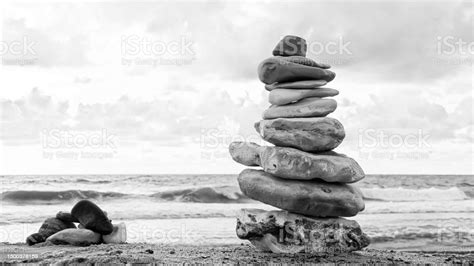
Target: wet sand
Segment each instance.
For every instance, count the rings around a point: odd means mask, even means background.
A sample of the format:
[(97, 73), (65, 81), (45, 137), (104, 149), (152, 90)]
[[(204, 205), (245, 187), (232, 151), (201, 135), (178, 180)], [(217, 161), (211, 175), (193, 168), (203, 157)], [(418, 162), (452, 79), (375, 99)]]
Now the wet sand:
[(418, 264), (422, 263), (437, 264), (474, 264), (474, 250), (470, 249), (463, 250), (415, 251), (398, 251), (386, 249), (371, 249), (333, 256), (319, 256), (304, 254), (289, 255), (283, 254), (275, 254), (256, 251), (251, 245), (195, 246), (171, 245), (138, 243), (128, 244), (104, 244), (85, 247), (78, 247), (63, 245), (39, 244), (31, 247), (24, 244), (15, 244), (1, 243), (0, 248), (0, 258), (2, 262), (13, 263), (37, 263), (46, 264), (57, 263), (61, 264), (78, 263), (117, 263), (121, 264), (132, 263), (254, 263), (362, 263), (366, 264), (385, 263), (405, 263)]

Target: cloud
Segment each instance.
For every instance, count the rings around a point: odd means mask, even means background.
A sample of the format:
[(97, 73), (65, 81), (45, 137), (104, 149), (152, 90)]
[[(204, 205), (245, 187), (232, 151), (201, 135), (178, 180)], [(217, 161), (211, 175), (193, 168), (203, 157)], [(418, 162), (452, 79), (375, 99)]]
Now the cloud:
[(2, 130), (0, 132), (1, 139), (5, 141), (11, 141), (14, 143), (20, 142), (39, 141), (40, 132), (44, 129), (53, 127), (56, 128), (68, 128), (63, 124), (69, 117), (68, 112), (69, 104), (66, 102), (57, 102), (53, 101), (51, 96), (44, 95), (35, 87), (27, 96), (17, 100), (1, 100), (0, 105), (0, 109)]
[[(189, 145), (198, 145), (201, 138), (217, 131), (220, 137), (239, 136), (245, 138), (255, 136), (253, 125), (268, 106), (267, 95), (257, 77), (257, 65), (268, 56), (281, 37), (288, 34), (304, 36), (313, 47), (332, 45), (321, 53), (310, 49), (308, 57), (331, 64), (338, 77), (328, 86), (342, 91), (336, 99), (340, 106), (333, 115), (345, 125), (347, 137), (341, 148), (356, 144), (359, 129), (385, 129), (402, 135), (406, 129), (421, 129), (428, 134), (435, 150), (448, 153), (453, 143), (463, 147), (472, 142), (472, 60), (458, 48), (452, 54), (440, 53), (438, 37), (449, 37), (472, 43), (472, 9), (469, 1), (433, 2), (428, 5), (422, 2), (408, 2), (400, 5), (395, 2), (291, 2), (212, 2), (181, 2), (51, 3), (35, 5), (8, 4), (5, 13), (3, 41), (10, 43), (26, 36), (36, 43), (37, 60), (34, 66), (2, 68), (2, 82), (1, 119), (0, 141), (21, 147), (38, 141), (42, 129), (52, 128), (68, 130), (96, 130), (106, 129), (129, 146), (158, 150), (165, 146), (170, 150), (176, 150), (175, 158), (196, 156), (186, 153)], [(123, 64), (122, 37), (134, 35), (169, 44), (185, 36), (193, 43), (195, 57), (189, 65), (138, 65), (128, 66)], [(332, 52), (345, 44), (348, 50)], [(473, 157), (460, 149), (465, 158)]]
[(135, 142), (144, 141), (161, 145), (180, 146), (191, 143), (198, 143), (204, 130), (215, 129), (219, 128), (230, 120), (239, 125), (245, 125), (235, 134), (244, 135), (254, 134), (252, 123), (248, 123), (248, 119), (252, 117), (258, 119), (258, 111), (262, 109), (261, 103), (256, 103), (247, 97), (234, 102), (226, 91), (217, 92), (212, 89), (205, 91), (173, 91), (169, 96), (145, 101), (123, 96), (116, 101), (111, 103), (79, 104), (75, 113), (68, 112), (70, 107), (68, 102), (55, 102), (51, 96), (44, 95), (35, 87), (27, 96), (17, 100), (2, 100), (1, 105), (2, 140), (22, 140), (39, 141), (40, 135), (43, 130), (56, 129), (74, 131), (99, 131), (104, 129), (126, 142)]
[(234, 102), (226, 92), (219, 92), (211, 89), (206, 91), (187, 91), (185, 97), (181, 91), (176, 91), (168, 97), (156, 98), (150, 101), (133, 100), (128, 97), (121, 97), (117, 102), (109, 104), (80, 104), (78, 111), (74, 119), (78, 122), (77, 127), (83, 129), (105, 128), (118, 135), (127, 138), (136, 138), (136, 140), (144, 140), (161, 144), (170, 144), (177, 145), (199, 141), (203, 130), (216, 129), (229, 118), (240, 125), (248, 125), (241, 128), (240, 134), (249, 134), (249, 130), (253, 132), (252, 123), (248, 123), (249, 116), (258, 118), (258, 111), (262, 109), (258, 104), (248, 99), (244, 99), (239, 102)]
[[(51, 23), (44, 22), (40, 27), (35, 27), (35, 16), (21, 17), (24, 6), (19, 6), (14, 18), (6, 19), (3, 23), (7, 39), (17, 39), (24, 35), (30, 36), (37, 44), (40, 66), (99, 64), (120, 64), (121, 37), (135, 34), (142, 37), (151, 37), (158, 41), (173, 41), (183, 36), (190, 38), (196, 51), (196, 59), (189, 67), (179, 70), (189, 75), (212, 72), (222, 77), (236, 79), (254, 79), (256, 67), (260, 61), (271, 55), (271, 51), (280, 38), (287, 34), (301, 35), (307, 39), (310, 48), (308, 55), (318, 60), (328, 62), (340, 68), (347, 67), (361, 71), (374, 71), (378, 77), (388, 80), (429, 81), (443, 78), (462, 68), (469, 68), (470, 64), (456, 64), (447, 60), (445, 55), (439, 53), (439, 37), (450, 37), (472, 43), (472, 13), (468, 1), (434, 2), (427, 5), (423, 2), (411, 2), (400, 5), (395, 2), (296, 2), (289, 5), (283, 2), (242, 3), (229, 1), (225, 2), (188, 3), (160, 2), (126, 3), (94, 3), (86, 6), (73, 3), (54, 4), (48, 9), (43, 6), (25, 8), (38, 14), (58, 10), (62, 12), (49, 19)], [(82, 26), (68, 22), (58, 26), (58, 22), (66, 13), (69, 21), (80, 21)], [(452, 55), (448, 59), (463, 59)], [(320, 53), (319, 48), (329, 46)], [(203, 12), (194, 12), (198, 7)], [(153, 67), (146, 70), (153, 71)]]
[(47, 31), (28, 26), (25, 18), (20, 19), (5, 19), (2, 24), (3, 32), (2, 41), (8, 44), (21, 43), (23, 48), (20, 55), (10, 53), (4, 54), (3, 58), (6, 59), (24, 58), (35, 59), (34, 65), (46, 67), (59, 66), (81, 66), (89, 63), (86, 57), (87, 43), (88, 41), (85, 34), (80, 33), (76, 34), (70, 34), (66, 36), (58, 36)]
[(77, 83), (86, 84), (90, 83), (92, 79), (89, 77), (77, 77), (74, 79), (74, 83)]
[(344, 98), (341, 105), (338, 115), (340, 119), (344, 124), (348, 137), (345, 141), (356, 142), (362, 133), (368, 130), (381, 130), (385, 131), (389, 134), (397, 134), (402, 135), (412, 132), (420, 131), (425, 135), (429, 135), (430, 142), (434, 144), (444, 141), (457, 141), (469, 142), (473, 137), (468, 137), (469, 130), (473, 125), (472, 107), (474, 103), (474, 98), (470, 97), (466, 97), (457, 103), (453, 111), (447, 111), (445, 107), (434, 101), (416, 94), (420, 92), (409, 89), (394, 91), (378, 95), (370, 95), (370, 101), (367, 103), (361, 103)]

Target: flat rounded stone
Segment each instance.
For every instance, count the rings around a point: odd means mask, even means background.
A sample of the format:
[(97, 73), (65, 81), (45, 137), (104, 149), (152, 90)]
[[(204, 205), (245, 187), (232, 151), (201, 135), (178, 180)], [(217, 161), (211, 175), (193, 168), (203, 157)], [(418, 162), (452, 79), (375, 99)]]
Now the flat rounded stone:
[(351, 183), (359, 181), (365, 177), (365, 173), (355, 160), (342, 154), (334, 152), (317, 153), (310, 153), (287, 147), (262, 146), (249, 142), (232, 142), (229, 146), (229, 151), (233, 160), (247, 166), (261, 166), (265, 172), (269, 173), (275, 176), (287, 179), (305, 180), (320, 179), (328, 182)]
[(280, 118), (268, 120), (262, 120), (254, 124), (256, 131), (261, 135), (263, 139), (277, 146), (284, 147), (292, 147), (303, 151), (316, 152), (328, 151), (334, 149), (341, 143), (345, 136), (345, 132), (341, 123), (336, 119), (328, 117), (314, 117), (310, 118)]
[(336, 217), (340, 216), (347, 217), (354, 216), (365, 208), (361, 191), (357, 188), (348, 184), (336, 183), (330, 183), (318, 180), (306, 180), (306, 181), (282, 179), (260, 170), (246, 169), (238, 175), (238, 180), (241, 191), (249, 198), (268, 204), (281, 209), (300, 214), (316, 217)]
[(260, 158), (260, 154), (261, 146), (255, 143), (251, 142), (232, 142), (229, 146), (229, 152), (233, 160), (244, 165), (249, 166), (261, 166)]
[(269, 102), (274, 105), (283, 105), (299, 101), (299, 100), (311, 97), (320, 97), (318, 98), (330, 97), (338, 95), (339, 93), (337, 90), (329, 88), (319, 88), (317, 89), (276, 89), (272, 90), (269, 94)]
[(345, 253), (362, 249), (370, 244), (370, 239), (362, 230), (359, 224), (355, 221), (342, 218), (323, 218), (309, 217), (285, 211), (268, 211), (257, 209), (241, 209), (237, 216), (236, 234), (241, 239), (247, 239), (258, 249), (262, 251), (270, 251), (274, 253), (292, 254), (299, 253), (306, 253), (320, 255), (329, 254), (331, 255)]
[(293, 56), (281, 57), (277, 56), (277, 57), (289, 62), (300, 64), (313, 67), (317, 67), (325, 69), (329, 69), (331, 66), (327, 64), (321, 63), (319, 63), (309, 58), (307, 58), (303, 56)]
[(305, 56), (307, 51), (307, 46), (306, 41), (302, 38), (297, 36), (287, 35), (277, 44), (272, 53), (273, 55), (288, 56)]
[(323, 80), (303, 80), (301, 81), (288, 82), (280, 83), (276, 82), (274, 83), (265, 85), (265, 89), (268, 91), (272, 91), (278, 89), (320, 89), (318, 88), (327, 84), (327, 81)]
[(48, 237), (56, 233), (65, 229), (72, 228), (76, 228), (76, 226), (71, 222), (63, 221), (59, 219), (55, 218), (47, 218), (43, 223), (37, 233), (35, 233), (27, 237), (26, 242), (29, 245), (33, 245), (38, 243), (45, 242)]
[(309, 97), (311, 98), (306, 98), (298, 102), (285, 105), (273, 105), (263, 112), (263, 119), (286, 118), (311, 117), (323, 117), (335, 111), (337, 107), (337, 102), (333, 99), (323, 99), (316, 97)]
[(67, 244), (65, 245), (84, 246), (88, 246), (92, 244), (99, 244), (101, 241), (101, 236), (100, 234), (88, 229), (65, 229), (54, 234), (48, 237), (46, 241), (57, 245), (62, 245)]
[(324, 80), (328, 82), (333, 80), (335, 77), (335, 73), (329, 70), (316, 67), (312, 67), (304, 65), (293, 63), (276, 57), (272, 57), (263, 61), (258, 67), (258, 74), (259, 78), (263, 83), (267, 84), (271, 84), (277, 82), (285, 82), (305, 80)]
[(112, 224), (105, 213), (95, 204), (88, 200), (81, 200), (73, 207), (71, 211), (71, 215), (77, 219), (85, 228), (104, 235), (109, 234), (113, 232), (113, 228)]

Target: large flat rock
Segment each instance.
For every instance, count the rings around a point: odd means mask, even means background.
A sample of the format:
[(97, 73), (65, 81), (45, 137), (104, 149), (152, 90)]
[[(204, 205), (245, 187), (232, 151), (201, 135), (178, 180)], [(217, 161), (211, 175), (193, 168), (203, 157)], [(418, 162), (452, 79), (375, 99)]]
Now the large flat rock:
[(273, 105), (263, 112), (263, 119), (287, 118), (310, 117), (323, 117), (335, 111), (337, 107), (337, 102), (333, 99), (323, 99), (316, 97), (311, 97), (302, 100), (298, 102), (285, 105)]
[(277, 146), (297, 148), (304, 151), (317, 152), (329, 151), (335, 148), (341, 143), (345, 136), (345, 132), (341, 123), (336, 119), (328, 117), (313, 117), (309, 118), (280, 118), (268, 120), (262, 120), (254, 124), (256, 131), (261, 135), (263, 139)]
[(299, 101), (306, 98), (313, 97), (317, 97), (321, 98), (335, 96), (339, 94), (339, 91), (329, 88), (319, 88), (317, 89), (275, 89), (270, 91), (268, 99), (271, 104), (276, 105), (285, 105), (290, 103)]
[(329, 182), (351, 183), (359, 181), (365, 177), (364, 171), (354, 159), (335, 152), (315, 153), (310, 153), (287, 147), (262, 146), (249, 142), (232, 142), (229, 146), (229, 151), (233, 159), (237, 162), (247, 166), (261, 166), (265, 172), (281, 178), (303, 180), (320, 179)]
[(275, 253), (307, 253), (320, 255), (329, 254), (339, 254), (359, 250), (369, 245), (370, 241), (369, 237), (362, 231), (359, 225), (356, 221), (349, 220), (342, 218), (319, 218), (309, 217), (292, 213), (285, 211), (267, 211), (256, 209), (242, 209), (237, 216), (237, 222), (236, 233), (239, 238), (249, 240), (254, 246), (263, 251), (271, 251)]
[(324, 80), (328, 82), (333, 80), (336, 76), (335, 73), (329, 70), (290, 62), (277, 57), (272, 57), (265, 60), (259, 64), (258, 69), (258, 74), (259, 78), (263, 83), (267, 84), (271, 84), (277, 82), (286, 82), (304, 80)]
[(287, 61), (290, 62), (304, 65), (308, 66), (317, 67), (325, 69), (329, 69), (331, 66), (327, 64), (317, 62), (309, 58), (302, 56), (280, 56), (282, 57), (277, 56), (277, 57)]
[(238, 181), (241, 190), (247, 197), (273, 206), (281, 209), (300, 214), (316, 217), (336, 217), (340, 216), (347, 217), (354, 216), (365, 208), (361, 191), (357, 188), (348, 184), (336, 183), (330, 183), (319, 180), (311, 180), (307, 181), (283, 179), (260, 170), (246, 169), (239, 174)]
[(271, 83), (273, 84), (268, 84), (264, 86), (267, 91), (272, 91), (278, 89), (293, 89), (297, 90), (304, 89), (318, 89), (322, 86), (326, 85), (328, 81), (322, 80), (297, 80), (299, 81), (286, 82), (278, 83), (280, 82)]
[(77, 246), (88, 246), (92, 244), (97, 244), (101, 242), (101, 236), (100, 234), (88, 229), (65, 229), (54, 234), (48, 237), (46, 241), (54, 244), (61, 245), (65, 244)]

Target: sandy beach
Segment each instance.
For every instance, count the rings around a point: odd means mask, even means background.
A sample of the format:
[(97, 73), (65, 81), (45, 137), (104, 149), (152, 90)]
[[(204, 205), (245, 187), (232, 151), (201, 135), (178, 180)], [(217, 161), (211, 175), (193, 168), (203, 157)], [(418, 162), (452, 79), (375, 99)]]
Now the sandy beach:
[(64, 245), (58, 246), (43, 243), (31, 247), (24, 244), (15, 244), (1, 243), (0, 248), (1, 261), (5, 263), (34, 263), (47, 264), (94, 263), (112, 263), (116, 264), (137, 263), (230, 263), (336, 263), (362, 263), (366, 264), (385, 263), (391, 263), (418, 264), (422, 263), (437, 264), (459, 264), (466, 265), (474, 263), (474, 253), (472, 249), (467, 250), (409, 251), (386, 250), (373, 248), (347, 254), (332, 256), (317, 256), (305, 254), (289, 255), (259, 252), (249, 245), (210, 245), (206, 246), (168, 245), (139, 243), (133, 244), (104, 244), (85, 247), (77, 247)]

